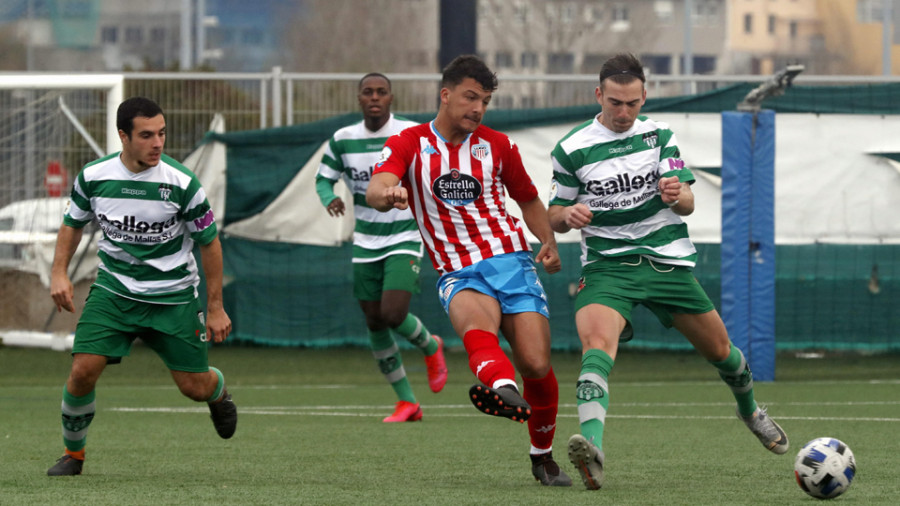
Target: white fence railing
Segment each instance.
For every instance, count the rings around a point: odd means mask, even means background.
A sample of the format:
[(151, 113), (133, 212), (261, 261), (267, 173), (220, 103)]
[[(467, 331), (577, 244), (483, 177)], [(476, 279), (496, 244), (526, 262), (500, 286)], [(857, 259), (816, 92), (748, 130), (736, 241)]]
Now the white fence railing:
[[(304, 74), (283, 72), (276, 66), (269, 73), (124, 73), (124, 96), (143, 95), (157, 100), (166, 112), (168, 126), (167, 153), (181, 160), (194, 149), (203, 137), (215, 114), (223, 114), (228, 131), (257, 129), (305, 123), (341, 114), (358, 112), (357, 84), (362, 74)], [(59, 162), (71, 177), (96, 155), (82, 134), (98, 139), (117, 138), (104, 119), (108, 113), (107, 93), (85, 89), (19, 89), (0, 86), (0, 175), (4, 182), (0, 195), (0, 206), (22, 199), (45, 195), (44, 178), (49, 162)], [(597, 75), (510, 75), (499, 73), (500, 86), (494, 96), (491, 108), (512, 109), (544, 108), (594, 104), (593, 90), (597, 82)], [(394, 96), (393, 110), (400, 114), (436, 111), (440, 74), (391, 74)], [(649, 76), (647, 86), (650, 97), (667, 97), (708, 91), (738, 83), (756, 83), (764, 81), (769, 76), (747, 75), (722, 76), (716, 75), (668, 76)], [(825, 85), (900, 82), (900, 76), (801, 76), (794, 83), (804, 85)], [(50, 82), (73, 75), (31, 73), (27, 78)], [(1, 84), (23, 75), (0, 73)], [(67, 104), (67, 115), (59, 104)]]

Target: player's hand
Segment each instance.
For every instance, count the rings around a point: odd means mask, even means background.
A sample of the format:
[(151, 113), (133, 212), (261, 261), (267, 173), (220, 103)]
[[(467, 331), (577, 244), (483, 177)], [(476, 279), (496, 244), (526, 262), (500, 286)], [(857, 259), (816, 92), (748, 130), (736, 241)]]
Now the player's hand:
[(207, 339), (217, 343), (223, 342), (228, 336), (232, 329), (232, 324), (230, 319), (222, 307), (217, 309), (208, 310), (206, 325)]
[(386, 187), (383, 194), (384, 198), (388, 204), (397, 209), (404, 210), (408, 208), (408, 194), (406, 188), (402, 186), (392, 186), (390, 187)]
[(345, 206), (341, 198), (337, 197), (329, 203), (326, 209), (330, 216), (336, 217), (344, 214), (345, 210)]
[(658, 180), (658, 184), (662, 199), (664, 203), (671, 206), (678, 202), (682, 187), (682, 184), (677, 176), (673, 176), (671, 177), (663, 177)]
[(565, 208), (565, 224), (572, 229), (580, 229), (590, 224), (593, 217), (593, 215), (588, 206), (582, 203), (578, 203)]
[(56, 306), (58, 313), (64, 309), (70, 313), (74, 313), (73, 296), (74, 298), (74, 287), (69, 277), (64, 274), (51, 275), (50, 295)]
[(536, 262), (541, 263), (548, 274), (553, 274), (561, 270), (561, 261), (558, 252), (557, 242), (553, 241), (542, 245), (535, 259)]

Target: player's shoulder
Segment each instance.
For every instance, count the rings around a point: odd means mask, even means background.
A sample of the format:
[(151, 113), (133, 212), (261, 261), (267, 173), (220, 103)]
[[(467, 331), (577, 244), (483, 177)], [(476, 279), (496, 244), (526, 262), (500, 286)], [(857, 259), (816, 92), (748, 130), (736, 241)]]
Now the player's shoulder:
[(337, 141), (352, 139), (357, 139), (363, 136), (365, 129), (364, 121), (362, 120), (346, 126), (345, 126), (335, 131), (335, 132), (332, 136), (332, 140)]
[(574, 126), (557, 143), (557, 149), (561, 149), (567, 153), (607, 140), (603, 138), (608, 134), (602, 129), (598, 128), (598, 123), (596, 117), (592, 118)]
[(117, 165), (117, 160), (121, 152), (115, 152), (102, 157), (88, 163), (83, 167), (82, 172), (85, 177), (101, 174), (106, 171), (112, 166)]
[(429, 137), (433, 135), (428, 123), (419, 124), (421, 123), (409, 122), (412, 124), (405, 129), (400, 130), (389, 138), (389, 141), (396, 139), (401, 139), (406, 142), (415, 142), (417, 138), (425, 137)]
[(397, 132), (410, 128), (416, 127), (421, 125), (421, 123), (409, 119), (402, 116), (392, 114), (392, 121)]
[(558, 142), (561, 143), (574, 136), (581, 134), (585, 134), (590, 132), (596, 121), (596, 117), (590, 119), (576, 125), (570, 129), (564, 137)]
[(473, 133), (476, 138), (480, 140), (485, 141), (497, 147), (507, 146), (511, 147), (515, 145), (514, 141), (506, 134), (483, 125), (479, 125)]
[(656, 130), (670, 130), (670, 126), (667, 122), (654, 119), (644, 115), (639, 115), (636, 119), (636, 125), (639, 130), (644, 132)]

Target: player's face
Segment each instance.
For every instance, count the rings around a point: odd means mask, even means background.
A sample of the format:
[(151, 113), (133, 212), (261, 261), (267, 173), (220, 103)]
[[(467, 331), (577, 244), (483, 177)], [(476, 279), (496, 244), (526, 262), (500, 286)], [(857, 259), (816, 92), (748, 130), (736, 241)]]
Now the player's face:
[(358, 100), (363, 113), (364, 117), (368, 119), (375, 119), (385, 117), (390, 114), (390, 108), (393, 97), (389, 84), (384, 78), (377, 76), (370, 76), (363, 81), (358, 94)]
[(602, 109), (600, 120), (601, 124), (616, 133), (621, 133), (630, 129), (634, 123), (646, 98), (646, 92), (643, 83), (640, 79), (635, 79), (624, 85), (607, 78), (595, 91), (596, 98)]
[(128, 167), (142, 170), (154, 166), (159, 163), (165, 142), (166, 134), (166, 126), (164, 116), (159, 114), (151, 118), (137, 116), (133, 120), (133, 129), (130, 137), (121, 129), (119, 133), (123, 148), (123, 158), (135, 165)]
[(457, 130), (468, 133), (473, 132), (480, 124), (492, 96), (492, 92), (486, 90), (475, 80), (471, 78), (466, 78), (453, 88), (442, 88), (441, 93), (441, 100), (448, 118)]

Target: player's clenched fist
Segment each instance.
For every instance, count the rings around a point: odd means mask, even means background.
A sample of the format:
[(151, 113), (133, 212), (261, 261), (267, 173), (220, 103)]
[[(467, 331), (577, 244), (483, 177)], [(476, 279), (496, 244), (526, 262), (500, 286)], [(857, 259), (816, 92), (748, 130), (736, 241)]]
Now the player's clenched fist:
[(403, 210), (408, 208), (408, 197), (407, 188), (400, 186), (392, 186), (384, 189), (383, 198), (384, 196), (385, 201), (393, 207), (398, 209)]
[(565, 223), (569, 228), (576, 229), (580, 229), (587, 225), (591, 222), (593, 215), (588, 206), (582, 203), (577, 203), (573, 205), (565, 208)]
[(668, 206), (678, 202), (682, 186), (682, 184), (677, 176), (673, 176), (671, 177), (664, 177), (659, 179), (658, 183), (662, 199)]

